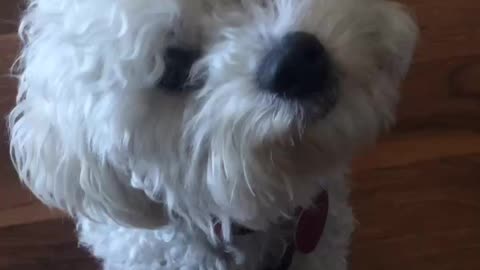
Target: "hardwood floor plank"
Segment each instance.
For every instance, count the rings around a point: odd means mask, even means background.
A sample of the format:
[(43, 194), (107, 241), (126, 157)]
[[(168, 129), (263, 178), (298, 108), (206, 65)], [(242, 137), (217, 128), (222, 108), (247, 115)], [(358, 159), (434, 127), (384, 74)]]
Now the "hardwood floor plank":
[(437, 132), (436, 131), (423, 131), (411, 132), (399, 135), (391, 136), (382, 140), (377, 147), (357, 158), (354, 167), (354, 171), (361, 171), (375, 169), (384, 169), (394, 167), (405, 166), (423, 161), (428, 161), (456, 157), (461, 157), (474, 154), (480, 154), (480, 133), (469, 131), (455, 131)]
[(0, 35), (0, 112), (3, 115), (8, 112), (14, 103), (16, 94), (16, 81), (11, 74), (10, 68), (11, 68), (17, 56), (18, 52), (19, 45), (19, 41), (16, 34), (10, 34), (6, 35)]
[(470, 130), (480, 132), (480, 125), (476, 124), (480, 121), (480, 86), (480, 54), (466, 57), (452, 57), (446, 60), (438, 60), (427, 63), (415, 63), (402, 88), (402, 101), (399, 108), (399, 122), (394, 131), (395, 134), (405, 131), (412, 130), (417, 130), (434, 129), (438, 132), (462, 129)]
[(25, 6), (24, 1), (20, 0), (0, 0), (0, 34), (12, 33), (17, 31), (18, 23), (18, 19), (24, 6)]
[(416, 62), (427, 62), (438, 59), (446, 59), (453, 57), (476, 55), (480, 53), (480, 20), (480, 6), (477, 0), (437, 1), (431, 0), (399, 0), (412, 10), (416, 17), (421, 31), (416, 58)]
[[(5, 207), (0, 203), (4, 208), (0, 209), (0, 228), (7, 227), (11, 227), (15, 225), (29, 224), (44, 221), (54, 220), (64, 216), (65, 215), (58, 211), (51, 209), (50, 210), (33, 197), (31, 200), (23, 204), (19, 204), (9, 207)], [(28, 198), (27, 195), (21, 195), (17, 192), (16, 195), (20, 199)]]
[(38, 270), (65, 270), (73, 269), (84, 270), (93, 270), (98, 268), (94, 259), (90, 257), (86, 251), (78, 247), (74, 227), (69, 221), (55, 220), (42, 222), (2, 228), (0, 230), (0, 264), (0, 269), (5, 270), (33, 269)]
[(422, 270), (428, 269), (463, 270), (480, 269), (480, 261), (478, 257), (480, 250), (480, 169), (480, 155), (460, 157), (418, 163), (395, 168), (372, 170), (355, 174), (352, 200), (359, 224), (354, 238), (352, 257), (353, 270), (397, 269)]

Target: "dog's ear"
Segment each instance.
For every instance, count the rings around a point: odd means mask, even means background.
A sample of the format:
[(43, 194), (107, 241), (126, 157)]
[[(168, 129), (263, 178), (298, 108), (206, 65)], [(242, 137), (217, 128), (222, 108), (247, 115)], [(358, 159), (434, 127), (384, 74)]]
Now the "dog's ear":
[(410, 65), (416, 44), (418, 33), (418, 28), (409, 10), (402, 5), (394, 2), (386, 1), (380, 1), (374, 8), (373, 12), (377, 19), (379, 40), (382, 47), (379, 64), (382, 70), (387, 72), (391, 75), (393, 80), (398, 81), (402, 80), (406, 74)]
[(372, 46), (378, 48), (374, 50), (376, 62), (377, 70), (371, 85), (372, 94), (371, 98), (377, 105), (376, 107), (382, 117), (381, 126), (384, 129), (388, 129), (395, 121), (396, 109), (399, 99), (399, 88), (402, 81), (405, 77), (410, 67), (416, 44), (418, 33), (417, 25), (409, 11), (402, 5), (394, 2), (386, 1), (380, 1), (373, 7), (372, 16), (376, 18), (377, 32), (374, 33), (373, 42)]
[(40, 200), (49, 206), (61, 209), (74, 216), (83, 215), (96, 220), (110, 218), (121, 223), (138, 227), (150, 227), (160, 225), (165, 221), (163, 206), (154, 203), (147, 198), (143, 191), (132, 188), (129, 184), (129, 175), (114, 168), (106, 161), (100, 159), (88, 151), (84, 141), (78, 141), (78, 145), (70, 146), (65, 145), (65, 132), (61, 133), (57, 127), (54, 119), (55, 115), (49, 111), (51, 106), (46, 99), (27, 97), (19, 100), (9, 117), (9, 123), (11, 147), (11, 155), (17, 171), (21, 179)]
[[(416, 23), (409, 11), (401, 4), (389, 1), (380, 0), (364, 1), (374, 4), (366, 6), (366, 15), (360, 17), (356, 33), (361, 37), (360, 42), (356, 42), (355, 35), (351, 35), (350, 45), (345, 48), (358, 46), (362, 47), (361, 51), (365, 58), (361, 55), (343, 54), (350, 58), (359, 57), (355, 60), (349, 59), (343, 60), (353, 67), (353, 74), (362, 80), (362, 84), (368, 89), (366, 98), (373, 107), (372, 113), (378, 121), (371, 122), (379, 125), (373, 130), (384, 130), (389, 128), (395, 121), (396, 110), (400, 95), (399, 88), (409, 69), (416, 46), (418, 31)], [(353, 15), (352, 23), (356, 22)], [(361, 4), (363, 0), (355, 2)]]
[(170, 1), (163, 6), (154, 1), (81, 1), (72, 8), (65, 3), (59, 6), (47, 0), (32, 1), (22, 20), (20, 29), (23, 43), (22, 50), (15, 73), (19, 76), (19, 91), (16, 105), (9, 117), (9, 126), (12, 158), (21, 180), (47, 205), (62, 209), (74, 216), (81, 215), (97, 219), (109, 218), (122, 223), (136, 226), (149, 227), (161, 224), (165, 217), (162, 205), (152, 202), (142, 190), (135, 189), (130, 182), (132, 176), (126, 161), (115, 163), (107, 158), (105, 152), (95, 151), (109, 143), (121, 141), (111, 137), (116, 134), (125, 135), (112, 128), (112, 118), (117, 117), (113, 110), (126, 111), (125, 107), (115, 103), (133, 88), (137, 90), (148, 82), (154, 82), (161, 73), (161, 46), (175, 11), (175, 1)]

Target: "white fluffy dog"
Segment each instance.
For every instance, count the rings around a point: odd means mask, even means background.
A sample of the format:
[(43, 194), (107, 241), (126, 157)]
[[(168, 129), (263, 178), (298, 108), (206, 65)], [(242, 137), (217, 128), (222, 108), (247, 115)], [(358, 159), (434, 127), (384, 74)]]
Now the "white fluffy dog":
[(347, 268), (348, 244), (354, 221), (348, 199), (346, 176), (352, 156), (363, 145), (372, 143), (379, 132), (393, 122), (398, 95), (398, 87), (408, 68), (417, 33), (415, 23), (401, 5), (381, 0), (31, 0), (20, 25), (23, 47), (17, 67), (20, 83), (17, 104), (9, 116), (11, 155), (21, 180), (46, 204), (66, 211), (77, 221), (80, 240), (109, 270), (210, 269), (302, 269), (341, 270)]

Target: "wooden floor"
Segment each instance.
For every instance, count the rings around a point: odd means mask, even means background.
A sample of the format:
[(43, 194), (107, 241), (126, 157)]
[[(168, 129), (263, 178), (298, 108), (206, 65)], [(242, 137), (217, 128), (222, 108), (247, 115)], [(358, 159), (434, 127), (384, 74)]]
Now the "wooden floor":
[[(399, 123), (390, 135), (383, 138), (379, 146), (363, 156), (354, 164), (353, 203), (358, 220), (358, 228), (354, 238), (351, 260), (353, 270), (480, 270), (480, 2), (476, 0), (404, 0), (415, 12), (421, 28), (422, 36), (413, 68), (404, 86)], [(95, 269), (94, 260), (77, 247), (71, 222), (61, 219), (59, 214), (48, 211), (29, 195), (18, 183), (8, 161), (8, 154), (5, 136), (0, 147), (0, 170), (2, 177), (0, 184), (0, 269), (17, 270)], [(6, 74), (17, 50), (17, 41), (14, 33), (18, 2), (11, 0), (0, 0), (0, 74)], [(6, 76), (0, 76), (0, 113), (5, 114), (13, 102), (15, 83)]]

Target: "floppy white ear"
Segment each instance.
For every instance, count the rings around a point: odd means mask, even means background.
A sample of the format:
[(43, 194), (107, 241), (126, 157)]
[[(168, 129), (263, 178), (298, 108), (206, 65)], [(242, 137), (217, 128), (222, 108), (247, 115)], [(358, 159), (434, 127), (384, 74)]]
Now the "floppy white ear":
[(384, 49), (384, 55), (379, 59), (383, 60), (380, 64), (383, 69), (393, 75), (395, 81), (403, 79), (410, 65), (415, 48), (418, 34), (418, 29), (416, 24), (410, 13), (405, 7), (398, 3), (386, 1), (381, 1), (375, 6), (376, 12), (374, 12), (378, 19), (377, 22), (379, 26), (380, 44)]
[[(9, 115), (9, 126), (12, 158), (21, 179), (44, 204), (67, 211), (71, 216), (83, 215), (95, 219), (110, 218), (118, 222), (136, 226), (149, 227), (158, 225), (165, 221), (163, 206), (150, 201), (143, 191), (133, 188), (130, 183), (131, 173), (126, 166), (113, 166), (112, 162), (100, 154), (93, 139), (98, 129), (112, 135), (110, 116), (114, 117), (111, 108), (115, 106), (115, 97), (122, 96), (132, 81), (137, 86), (145, 82), (139, 80), (158, 77), (162, 65), (158, 47), (175, 10), (174, 0), (159, 6), (157, 0), (130, 1), (96, 0), (75, 1), (74, 6), (69, 6), (69, 1), (32, 0), (22, 20), (21, 31), (23, 42), (22, 52), (18, 62), (19, 86), (17, 104)], [(114, 141), (108, 135), (104, 142)]]
[(398, 3), (387, 1), (379, 1), (374, 8), (373, 14), (377, 19), (378, 30), (376, 42), (379, 49), (375, 51), (377, 61), (376, 63), (378, 71), (371, 86), (372, 92), (372, 100), (377, 104), (376, 108), (383, 116), (382, 127), (388, 129), (395, 121), (395, 113), (400, 95), (399, 88), (409, 69), (416, 46), (418, 31), (416, 23), (409, 12), (405, 7)]
[[(9, 116), (9, 122), (11, 146), (11, 155), (20, 178), (40, 200), (46, 204), (66, 211), (73, 216), (84, 215), (96, 220), (101, 220), (108, 217), (118, 222), (134, 226), (149, 227), (158, 225), (165, 221), (163, 206), (154, 203), (147, 198), (143, 191), (132, 188), (129, 184), (130, 174), (114, 169), (107, 161), (101, 160), (87, 150), (82, 153), (75, 152), (72, 147), (67, 147), (52, 119), (55, 115), (50, 114), (48, 101), (27, 96), (29, 92), (23, 92), (26, 97), (20, 99), (18, 103)], [(79, 144), (86, 143), (79, 140)], [(82, 148), (77, 145), (76, 149)]]

